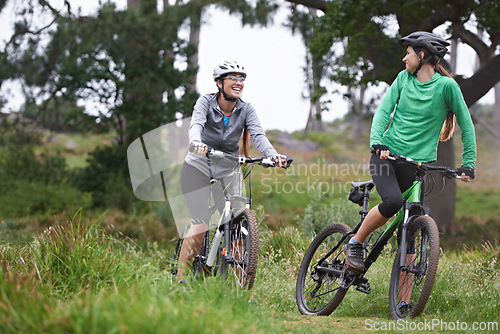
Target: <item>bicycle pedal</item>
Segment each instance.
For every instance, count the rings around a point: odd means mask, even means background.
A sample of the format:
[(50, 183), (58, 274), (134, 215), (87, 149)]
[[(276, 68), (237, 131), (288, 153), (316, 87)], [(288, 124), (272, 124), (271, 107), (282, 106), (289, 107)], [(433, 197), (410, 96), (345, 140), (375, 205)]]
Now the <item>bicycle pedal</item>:
[(367, 283), (363, 284), (357, 286), (356, 290), (366, 294), (371, 294), (371, 290), (370, 285), (367, 281)]
[(340, 287), (343, 289), (347, 289), (351, 286), (352, 286), (355, 281), (356, 277), (354, 276), (352, 271), (348, 270), (344, 270), (341, 275), (340, 280)]

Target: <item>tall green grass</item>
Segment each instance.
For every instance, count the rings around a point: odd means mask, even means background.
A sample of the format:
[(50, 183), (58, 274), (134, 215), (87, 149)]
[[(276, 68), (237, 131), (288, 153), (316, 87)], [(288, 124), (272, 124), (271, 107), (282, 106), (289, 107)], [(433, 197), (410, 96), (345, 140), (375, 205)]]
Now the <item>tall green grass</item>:
[[(70, 223), (53, 226), (37, 236), (32, 242), (22, 245), (0, 244), (0, 333), (230, 333), (239, 332), (262, 333), (286, 333), (305, 332), (310, 333), (363, 331), (366, 318), (390, 322), (387, 299), (389, 280), (394, 253), (390, 246), (372, 267), (368, 275), (372, 289), (370, 296), (350, 290), (339, 308), (330, 317), (308, 317), (299, 315), (295, 303), (295, 280), (303, 255), (310, 241), (298, 229), (291, 227), (275, 232), (264, 229), (261, 238), (261, 249), (255, 287), (250, 291), (232, 288), (221, 277), (201, 279), (192, 277), (184, 284), (176, 284), (169, 271), (171, 252), (153, 242), (141, 248), (128, 239), (118, 239), (106, 231), (100, 219), (83, 220), (80, 213)], [(498, 321), (500, 292), (499, 262), (500, 256), (498, 245), (486, 244), (478, 248), (452, 253), (442, 253), (435, 286), (423, 316), (412, 321), (438, 318), (447, 321)]]

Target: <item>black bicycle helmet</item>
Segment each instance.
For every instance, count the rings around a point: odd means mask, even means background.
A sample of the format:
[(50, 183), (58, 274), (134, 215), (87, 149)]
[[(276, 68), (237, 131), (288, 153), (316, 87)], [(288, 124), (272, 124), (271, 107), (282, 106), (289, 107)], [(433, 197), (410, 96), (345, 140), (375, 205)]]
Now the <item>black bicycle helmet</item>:
[(418, 31), (400, 39), (402, 43), (405, 47), (411, 46), (415, 49), (416, 48), (425, 48), (432, 54), (424, 60), (423, 60), (418, 51), (416, 53), (420, 59), (420, 63), (416, 69), (413, 73), (414, 76), (417, 76), (418, 71), (422, 68), (423, 65), (433, 58), (438, 62), (448, 52), (447, 47), (450, 43), (436, 35), (432, 33), (423, 31)]
[(424, 31), (417, 31), (405, 37), (401, 38), (401, 41), (406, 48), (409, 45), (415, 48), (419, 48), (419, 47), (427, 49), (431, 53), (441, 58), (448, 52), (447, 46), (451, 45), (450, 43), (438, 36), (432, 33)]

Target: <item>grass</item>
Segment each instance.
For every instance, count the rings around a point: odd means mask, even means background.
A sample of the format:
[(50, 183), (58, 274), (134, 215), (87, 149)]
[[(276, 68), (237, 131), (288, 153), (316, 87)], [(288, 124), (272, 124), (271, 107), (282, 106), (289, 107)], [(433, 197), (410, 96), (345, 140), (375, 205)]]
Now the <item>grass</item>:
[(47, 130), (43, 137), (43, 143), (35, 148), (35, 152), (39, 155), (43, 154), (48, 155), (55, 155), (59, 154), (65, 157), (67, 164), (69, 168), (81, 167), (86, 165), (86, 160), (89, 153), (94, 150), (96, 146), (108, 145), (112, 144), (115, 136), (114, 133), (103, 134), (69, 133), (53, 133)]
[[(255, 288), (251, 292), (230, 287), (222, 278), (208, 278), (202, 281), (192, 277), (184, 285), (174, 284), (168, 269), (172, 251), (159, 247), (155, 242), (141, 248), (129, 239), (119, 239), (106, 232), (101, 219), (84, 219), (81, 212), (69, 223), (52, 226), (29, 243), (17, 245), (1, 244), (0, 249), (0, 332), (5, 333), (70, 333), (230, 333), (243, 331), (253, 333), (332, 333), (364, 332), (368, 323), (391, 323), (387, 303), (390, 270), (394, 254), (389, 247), (373, 266), (369, 275), (373, 293), (369, 295), (350, 290), (339, 308), (329, 317), (311, 317), (298, 314), (294, 299), (296, 277), (301, 260), (310, 239), (292, 227), (276, 232), (264, 229)], [(441, 254), (437, 279), (431, 297), (422, 317), (409, 321), (420, 322), (437, 318), (450, 322), (459, 320), (468, 324), (478, 321), (498, 322), (500, 291), (499, 261), (500, 251), (498, 245), (485, 244), (475, 249)]]
[[(315, 138), (323, 144), (319, 152), (303, 152), (278, 148), (295, 158), (295, 168), (286, 171), (256, 168), (253, 178), (253, 198), (260, 224), (261, 250), (255, 287), (249, 292), (230, 287), (218, 277), (202, 280), (191, 278), (185, 286), (173, 283), (169, 271), (175, 227), (162, 225), (153, 212), (127, 214), (113, 209), (103, 216), (95, 211), (74, 212), (49, 213), (4, 220), (0, 225), (0, 333), (165, 333), (232, 333), (237, 331), (255, 333), (341, 333), (366, 332), (368, 323), (391, 324), (388, 308), (388, 286), (394, 252), (389, 248), (370, 269), (371, 295), (366, 295), (351, 289), (337, 310), (329, 317), (300, 316), (295, 305), (295, 281), (302, 257), (312, 238), (306, 227), (313, 218), (319, 218), (317, 224), (323, 228), (333, 218), (343, 221), (357, 217), (359, 207), (347, 201), (350, 180), (369, 179), (362, 167), (367, 163), (365, 148), (342, 140), (343, 136), (339, 133)], [(473, 183), (457, 185), (456, 224), (461, 227), (452, 235), (441, 235), (443, 248), (433, 292), (422, 317), (408, 321), (413, 324), (434, 319), (450, 322), (462, 321), (471, 324), (478, 321), (498, 322), (500, 293), (499, 254), (500, 229), (496, 164), (488, 160), (478, 164), (478, 177)], [(83, 166), (86, 154), (103, 139), (92, 136), (59, 135), (37, 152), (60, 152), (72, 167)], [(324, 196), (315, 196), (311, 183), (333, 185)], [(496, 149), (480, 142), (480, 157), (488, 155)], [(416, 332), (395, 329), (382, 332)], [(380, 202), (375, 193), (371, 202)], [(69, 139), (76, 144), (65, 147)], [(321, 173), (313, 172), (326, 166)]]

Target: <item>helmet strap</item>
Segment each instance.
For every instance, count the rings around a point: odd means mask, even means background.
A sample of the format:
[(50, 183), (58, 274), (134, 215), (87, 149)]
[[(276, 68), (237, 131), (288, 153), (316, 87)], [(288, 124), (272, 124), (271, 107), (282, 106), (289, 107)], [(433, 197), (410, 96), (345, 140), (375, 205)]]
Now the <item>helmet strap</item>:
[(218, 87), (219, 93), (222, 93), (223, 96), (226, 101), (228, 101), (232, 102), (237, 101), (237, 98), (234, 98), (227, 95), (224, 90), (224, 78), (221, 79), (222, 84), (222, 88)]
[(413, 73), (413, 77), (414, 76), (416, 77), (418, 72), (422, 67), (425, 63), (429, 62), (429, 61), (435, 56), (431, 55), (424, 60), (422, 58), (419, 52), (416, 52), (420, 60), (420, 62), (416, 69)]

